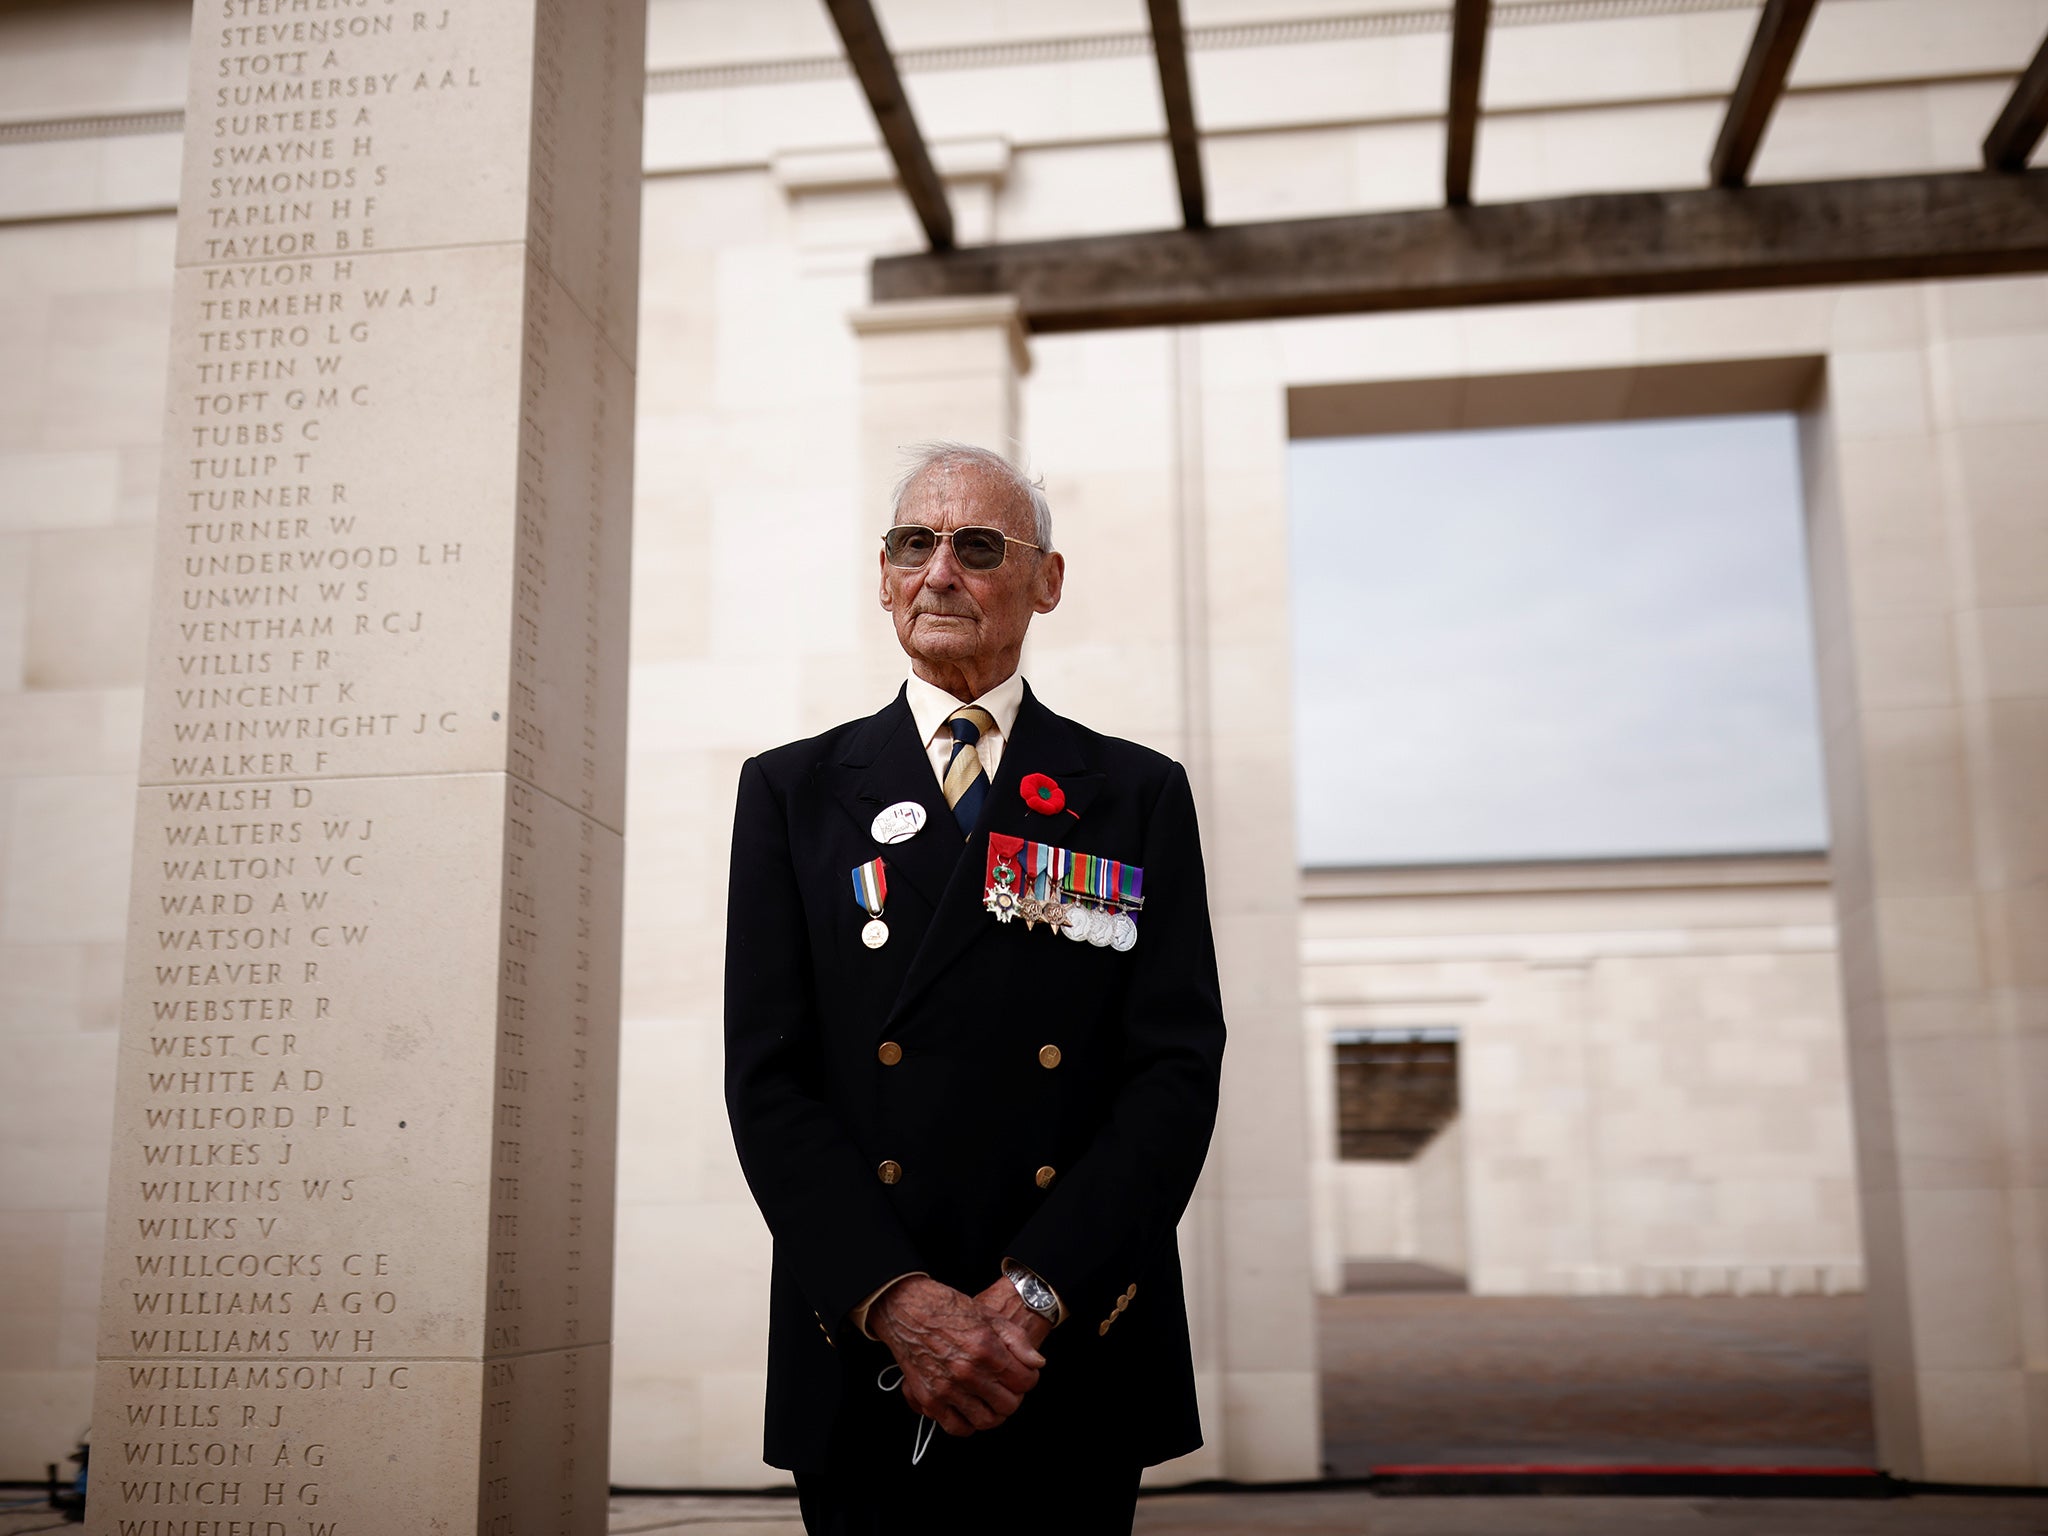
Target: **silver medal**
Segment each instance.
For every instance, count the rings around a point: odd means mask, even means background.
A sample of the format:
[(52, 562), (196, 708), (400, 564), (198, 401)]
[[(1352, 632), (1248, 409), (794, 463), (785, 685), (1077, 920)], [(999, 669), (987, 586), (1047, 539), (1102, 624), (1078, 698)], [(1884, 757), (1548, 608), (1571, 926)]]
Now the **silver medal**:
[(1091, 931), (1089, 910), (1069, 902), (1065, 907), (1065, 919), (1059, 930), (1066, 939), (1077, 942), (1087, 942)]
[(1127, 952), (1135, 946), (1138, 938), (1138, 929), (1133, 919), (1127, 913), (1117, 912), (1112, 918), (1110, 946), (1119, 952)]
[(1107, 947), (1111, 941), (1113, 930), (1113, 920), (1111, 914), (1099, 908), (1090, 912), (1087, 940), (1094, 947)]
[(1013, 888), (1016, 873), (1006, 860), (996, 866), (993, 883), (985, 889), (984, 907), (1001, 922), (1007, 925), (1019, 912), (1019, 901)]
[(871, 824), (871, 834), (876, 841), (885, 844), (897, 844), (915, 836), (927, 822), (927, 810), (917, 801), (900, 801), (888, 807), (876, 815)]
[(870, 949), (878, 949), (888, 942), (889, 928), (881, 918), (877, 917), (867, 922), (861, 931), (862, 942)]

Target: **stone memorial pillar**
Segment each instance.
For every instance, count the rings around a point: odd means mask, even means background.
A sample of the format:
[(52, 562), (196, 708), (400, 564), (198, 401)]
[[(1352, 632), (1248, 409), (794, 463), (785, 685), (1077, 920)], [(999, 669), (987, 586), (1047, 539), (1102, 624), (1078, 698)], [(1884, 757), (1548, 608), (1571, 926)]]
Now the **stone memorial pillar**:
[(94, 1423), (89, 1529), (145, 1536), (198, 1529), (240, 1536), (396, 1536), (402, 1532), (600, 1532), (604, 1526), (643, 0), (527, 0), (321, 9), (221, 0), (196, 10)]

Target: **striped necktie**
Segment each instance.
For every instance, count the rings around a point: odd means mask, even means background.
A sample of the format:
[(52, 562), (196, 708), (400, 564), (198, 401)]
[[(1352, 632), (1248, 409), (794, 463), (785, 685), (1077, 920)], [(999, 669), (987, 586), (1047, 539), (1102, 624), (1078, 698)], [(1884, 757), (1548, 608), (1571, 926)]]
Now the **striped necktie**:
[(947, 724), (954, 738), (954, 745), (943, 780), (943, 793), (963, 836), (971, 835), (989, 786), (976, 745), (984, 731), (995, 729), (995, 721), (987, 710), (968, 704), (949, 717)]

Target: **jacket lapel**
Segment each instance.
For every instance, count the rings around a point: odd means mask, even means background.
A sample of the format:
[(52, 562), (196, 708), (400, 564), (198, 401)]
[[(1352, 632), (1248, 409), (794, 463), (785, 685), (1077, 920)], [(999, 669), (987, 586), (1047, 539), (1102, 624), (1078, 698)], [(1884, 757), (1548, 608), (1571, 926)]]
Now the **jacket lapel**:
[[(1102, 775), (1088, 771), (1072, 727), (1037, 701), (1027, 684), (1019, 713), (976, 828), (961, 850), (948, 837), (931, 839), (935, 849), (943, 845), (948, 858), (958, 854), (938, 896), (934, 917), (905, 977), (903, 988), (883, 1025), (884, 1032), (977, 941), (990, 937), (999, 926), (982, 905), (990, 831), (1065, 846), (1102, 782)], [(1048, 818), (1029, 810), (1020, 794), (1021, 779), (1031, 772), (1053, 776), (1066, 796), (1066, 809)], [(945, 829), (950, 831), (953, 822), (922, 750), (918, 756)], [(924, 842), (937, 828), (930, 824), (912, 843)]]
[(884, 859), (891, 881), (906, 880), (936, 911), (961, 850), (951, 812), (946, 805), (903, 693), (853, 735), (831, 772), (833, 793), (865, 836), (877, 812), (907, 799), (925, 808), (926, 824), (918, 834), (901, 843), (874, 846), (877, 855)]

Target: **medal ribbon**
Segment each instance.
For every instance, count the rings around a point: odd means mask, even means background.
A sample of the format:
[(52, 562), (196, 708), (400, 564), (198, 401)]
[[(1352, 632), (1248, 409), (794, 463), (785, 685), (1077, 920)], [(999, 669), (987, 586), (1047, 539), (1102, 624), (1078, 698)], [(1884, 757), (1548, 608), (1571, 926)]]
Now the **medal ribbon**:
[(879, 916), (882, 911), (886, 894), (885, 860), (878, 858), (851, 870), (854, 899), (870, 916)]
[(1142, 906), (1143, 868), (1099, 856), (1053, 848), (1048, 850), (1050, 867), (1055, 883), (1073, 896), (1091, 898), (1098, 904), (1124, 908)]
[(1094, 855), (1081, 855), (1084, 865), (1084, 887), (1088, 894), (1096, 900), (1099, 907), (1110, 895), (1114, 880), (1114, 872), (1118, 866), (1112, 861)]
[(997, 872), (1000, 866), (1007, 864), (1014, 870), (1020, 862), (1022, 853), (1026, 845), (1023, 839), (1005, 834), (990, 833), (985, 874), (985, 884), (992, 889), (997, 885)]
[(1047, 855), (1052, 851), (1047, 844), (1032, 842), (1025, 844), (1022, 853), (1023, 875), (1022, 893), (1042, 899), (1046, 878)]

